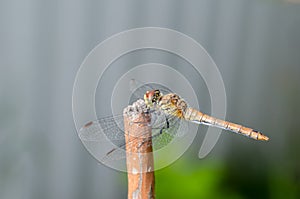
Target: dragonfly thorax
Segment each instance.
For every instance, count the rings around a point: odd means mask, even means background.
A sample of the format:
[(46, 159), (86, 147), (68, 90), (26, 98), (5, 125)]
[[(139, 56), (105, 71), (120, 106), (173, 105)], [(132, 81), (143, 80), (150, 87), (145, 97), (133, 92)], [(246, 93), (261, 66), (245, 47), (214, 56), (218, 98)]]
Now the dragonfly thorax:
[(158, 90), (150, 90), (152, 91), (147, 91), (144, 97), (145, 104), (150, 108), (153, 108), (160, 111), (164, 112), (164, 114), (182, 118), (184, 117), (187, 106), (187, 103), (178, 95), (174, 93), (169, 93), (165, 95), (164, 95)]

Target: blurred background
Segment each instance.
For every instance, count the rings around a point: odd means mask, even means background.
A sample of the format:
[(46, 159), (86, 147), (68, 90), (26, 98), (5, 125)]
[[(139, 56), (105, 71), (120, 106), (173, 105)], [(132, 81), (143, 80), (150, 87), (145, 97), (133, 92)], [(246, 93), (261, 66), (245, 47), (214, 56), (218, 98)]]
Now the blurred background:
[[(207, 127), (200, 127), (196, 139), (191, 147), (178, 161), (166, 168), (156, 172), (156, 194), (158, 198), (300, 198), (300, 137), (298, 128), (300, 107), (300, 5), (298, 0), (249, 0), (151, 1), (116, 1), (58, 0), (49, 1), (27, 0), (0, 0), (0, 199), (34, 199), (127, 198), (127, 175), (101, 165), (87, 152), (77, 136), (72, 116), (72, 90), (77, 70), (88, 53), (99, 43), (114, 34), (128, 29), (149, 26), (165, 27), (179, 31), (193, 38), (205, 48), (215, 61), (223, 77), (227, 96), (227, 119), (259, 129), (271, 138), (267, 143), (255, 142), (244, 137), (223, 132), (215, 148), (205, 159), (198, 159), (198, 151)], [(200, 106), (203, 111), (210, 113), (209, 97), (204, 82), (199, 82), (199, 94), (205, 100)], [(171, 65), (170, 56), (165, 58), (158, 52), (148, 52), (153, 54), (152, 58), (162, 60)], [(137, 55), (130, 55), (133, 62)], [(145, 63), (154, 60), (144, 59)]]

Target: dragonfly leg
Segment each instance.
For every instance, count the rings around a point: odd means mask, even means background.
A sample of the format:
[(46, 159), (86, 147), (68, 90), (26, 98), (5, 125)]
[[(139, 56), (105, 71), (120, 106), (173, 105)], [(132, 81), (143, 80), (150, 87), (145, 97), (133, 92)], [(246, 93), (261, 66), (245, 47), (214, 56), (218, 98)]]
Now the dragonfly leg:
[(166, 125), (167, 123), (166, 127), (162, 127), (160, 130), (160, 134), (162, 134), (162, 132), (164, 129), (168, 129), (169, 127), (169, 121), (167, 117), (166, 118)]
[(166, 116), (166, 120), (167, 128), (169, 128), (169, 121), (167, 117)]

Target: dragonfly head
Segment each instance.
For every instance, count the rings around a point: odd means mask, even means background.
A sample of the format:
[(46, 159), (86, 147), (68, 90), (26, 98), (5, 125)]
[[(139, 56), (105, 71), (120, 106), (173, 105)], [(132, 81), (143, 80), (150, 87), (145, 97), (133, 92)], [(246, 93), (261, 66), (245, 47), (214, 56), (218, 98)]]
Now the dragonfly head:
[(162, 93), (158, 90), (150, 90), (152, 91), (147, 91), (145, 95), (144, 96), (144, 100), (147, 106), (151, 107), (155, 104), (159, 102), (162, 96)]

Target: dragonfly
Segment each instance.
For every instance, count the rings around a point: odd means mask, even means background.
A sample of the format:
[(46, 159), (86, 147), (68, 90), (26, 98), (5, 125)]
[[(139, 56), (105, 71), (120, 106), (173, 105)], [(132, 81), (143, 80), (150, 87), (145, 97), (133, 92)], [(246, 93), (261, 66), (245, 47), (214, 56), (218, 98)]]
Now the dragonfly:
[[(146, 88), (152, 89), (144, 92), (142, 102), (146, 105), (147, 113), (151, 115), (151, 120), (152, 134), (149, 136), (143, 137), (145, 143), (150, 140), (154, 150), (158, 150), (170, 143), (175, 138), (183, 136), (188, 130), (187, 123), (194, 123), (198, 125), (201, 124), (219, 128), (257, 140), (262, 141), (269, 141), (268, 137), (260, 132), (251, 128), (213, 117), (189, 106), (187, 102), (182, 97), (166, 88), (154, 89), (149, 86), (144, 86), (138, 93), (139, 93)], [(84, 125), (79, 131), (79, 136), (81, 140), (89, 142), (105, 142), (109, 141), (113, 144), (113, 148), (108, 150), (100, 161), (103, 162), (126, 157), (126, 147), (132, 146), (136, 147), (134, 138), (130, 143), (125, 143), (125, 135), (124, 130), (123, 115), (118, 115), (116, 116), (110, 116), (99, 119), (95, 121), (91, 121)], [(144, 136), (144, 132), (138, 132), (138, 135)]]

